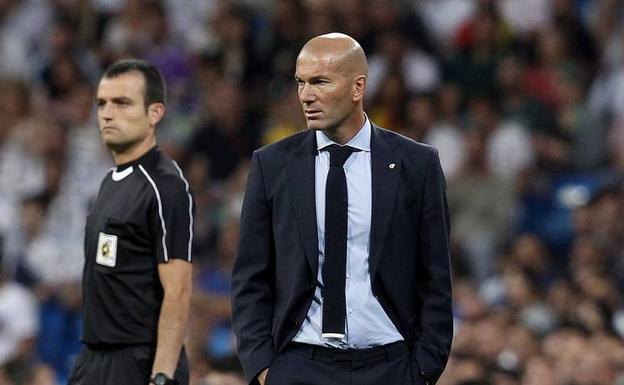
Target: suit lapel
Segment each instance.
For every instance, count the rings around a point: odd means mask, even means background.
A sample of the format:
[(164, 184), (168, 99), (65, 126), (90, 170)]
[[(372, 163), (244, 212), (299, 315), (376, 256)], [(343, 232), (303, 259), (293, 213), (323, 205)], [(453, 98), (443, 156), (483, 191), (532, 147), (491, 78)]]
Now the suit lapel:
[(315, 172), (316, 138), (314, 131), (309, 130), (305, 135), (299, 147), (293, 149), (288, 163), (288, 183), (293, 203), (293, 207), (296, 221), (304, 247), (305, 253), (312, 274), (312, 278), (315, 282), (318, 269), (318, 240), (315, 199)]
[(371, 139), (372, 185), (372, 213), (370, 243), (370, 253), (369, 260), (371, 280), (373, 280), (379, 263), (386, 234), (391, 221), (394, 210), (401, 167), (401, 155), (394, 147), (389, 139), (389, 135), (377, 127), (373, 125)]

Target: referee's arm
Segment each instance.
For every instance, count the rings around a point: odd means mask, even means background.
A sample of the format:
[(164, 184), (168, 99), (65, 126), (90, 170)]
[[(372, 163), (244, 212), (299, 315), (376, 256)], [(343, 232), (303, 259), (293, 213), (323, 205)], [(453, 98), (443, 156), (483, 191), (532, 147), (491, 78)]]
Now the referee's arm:
[(157, 196), (157, 204), (152, 212), (153, 229), (155, 236), (153, 240), (158, 260), (158, 273), (163, 290), (163, 298), (158, 323), (156, 352), (152, 369), (152, 374), (163, 373), (173, 378), (178, 362), (185, 337), (192, 289), (192, 274), (191, 251), (193, 228), (193, 217), (194, 205), (188, 183), (182, 175), (182, 171), (178, 168), (179, 178), (170, 174), (156, 178), (153, 186)]
[(188, 317), (190, 300), (192, 288), (192, 264), (185, 260), (179, 259), (172, 259), (167, 263), (160, 263), (157, 268), (164, 292), (164, 296), (161, 309), (158, 326), (157, 347), (152, 371), (153, 374), (162, 372), (173, 378), (184, 340)]

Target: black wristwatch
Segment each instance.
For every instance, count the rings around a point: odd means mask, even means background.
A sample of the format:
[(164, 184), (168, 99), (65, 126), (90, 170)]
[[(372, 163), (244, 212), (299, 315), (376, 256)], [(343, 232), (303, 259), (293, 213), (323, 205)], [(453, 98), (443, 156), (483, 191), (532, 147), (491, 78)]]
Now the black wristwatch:
[(165, 374), (163, 373), (156, 373), (150, 380), (151, 385), (152, 384), (159, 385), (178, 385), (178, 381), (175, 379), (171, 378)]

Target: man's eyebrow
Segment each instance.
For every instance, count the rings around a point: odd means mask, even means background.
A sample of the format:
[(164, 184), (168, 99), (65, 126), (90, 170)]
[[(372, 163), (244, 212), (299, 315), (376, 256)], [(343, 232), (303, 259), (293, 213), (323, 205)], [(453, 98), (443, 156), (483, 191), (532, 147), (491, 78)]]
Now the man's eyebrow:
[(125, 96), (121, 96), (117, 97), (108, 98), (102, 97), (98, 97), (95, 99), (95, 103), (99, 105), (105, 104), (108, 100), (109, 101), (115, 104), (123, 103), (126, 104), (132, 104), (134, 103), (133, 99), (130, 98)]
[(128, 97), (124, 96), (119, 96), (121, 97), (117, 97), (111, 98), (112, 101), (116, 103), (121, 102), (132, 102), (132, 99)]
[[(308, 78), (308, 81), (315, 81), (329, 79), (331, 78), (327, 75), (321, 74), (319, 75), (315, 75)], [(304, 80), (299, 77), (300, 76), (295, 75), (295, 80)]]

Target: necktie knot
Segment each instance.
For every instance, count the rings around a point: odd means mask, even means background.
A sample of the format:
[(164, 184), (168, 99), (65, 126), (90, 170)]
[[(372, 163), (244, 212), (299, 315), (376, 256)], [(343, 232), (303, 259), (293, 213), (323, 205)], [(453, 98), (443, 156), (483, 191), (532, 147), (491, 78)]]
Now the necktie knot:
[(340, 146), (336, 144), (329, 145), (325, 148), (330, 154), (330, 167), (342, 167), (346, 161), (353, 152), (358, 151), (357, 149), (349, 146)]

